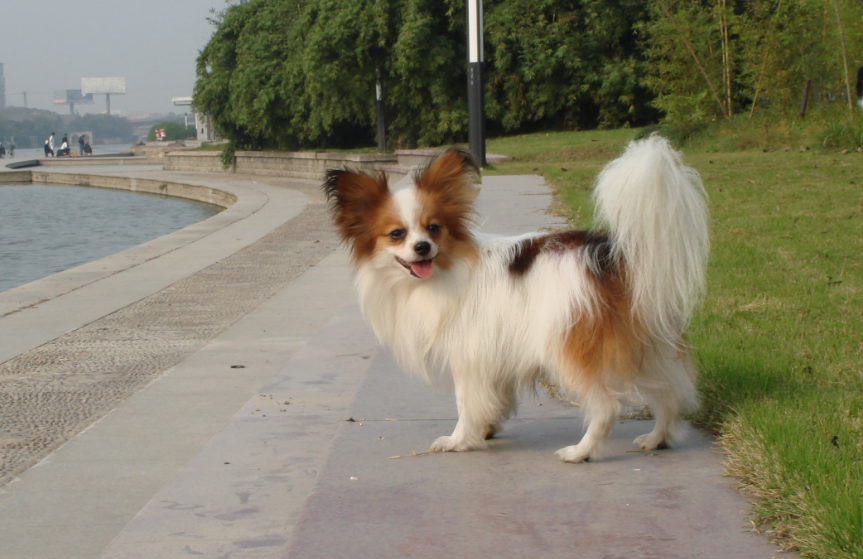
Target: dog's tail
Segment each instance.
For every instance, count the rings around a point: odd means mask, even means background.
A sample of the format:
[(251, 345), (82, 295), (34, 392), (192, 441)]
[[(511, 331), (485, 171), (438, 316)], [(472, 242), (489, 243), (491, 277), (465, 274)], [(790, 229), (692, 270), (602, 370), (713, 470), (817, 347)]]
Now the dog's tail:
[(593, 196), (597, 217), (608, 227), (612, 244), (612, 255), (623, 267), (633, 311), (633, 318), (646, 327), (652, 336), (676, 346), (683, 344), (683, 334), (704, 290), (706, 268), (709, 250), (708, 216), (706, 194), (696, 171), (683, 165), (680, 153), (674, 150), (669, 141), (657, 135), (651, 135), (648, 139), (631, 142), (622, 156), (605, 167), (599, 176)]

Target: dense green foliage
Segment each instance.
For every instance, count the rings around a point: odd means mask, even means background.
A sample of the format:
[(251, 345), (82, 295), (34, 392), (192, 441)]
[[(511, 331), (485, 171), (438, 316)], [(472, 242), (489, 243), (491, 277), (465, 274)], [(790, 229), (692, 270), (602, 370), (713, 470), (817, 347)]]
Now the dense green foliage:
[[(384, 92), (389, 140), (392, 146), (434, 145), (464, 140), (467, 134), (464, 3), (453, 0), (356, 0), (348, 3), (329, 0), (253, 0), (233, 5), (217, 15), (215, 34), (199, 56), (195, 103), (198, 108), (211, 114), (219, 131), (237, 146), (255, 148), (339, 147), (374, 143), (374, 91), (378, 75)], [(632, 25), (646, 14), (643, 3), (635, 0), (490, 0), (485, 3), (486, 99), (489, 131), (512, 131), (536, 126), (565, 128), (621, 125), (649, 120), (655, 116), (641, 83), (639, 56)]]
[[(851, 148), (863, 145), (863, 126), (849, 124), (842, 44), (832, 0), (670, 0), (647, 2), (634, 0), (486, 0), (485, 5), (485, 97), (489, 132), (493, 135), (538, 129), (590, 129), (662, 122), (668, 131), (682, 140), (710, 127), (736, 128), (742, 118), (766, 119), (793, 134), (805, 81), (811, 82), (806, 124), (823, 144)], [(214, 16), (215, 34), (199, 56), (195, 101), (198, 108), (211, 114), (218, 129), (237, 148), (355, 147), (374, 143), (374, 90), (378, 76), (383, 87), (390, 147), (408, 147), (466, 140), (465, 3), (455, 0), (242, 0)], [(853, 98), (856, 70), (863, 62), (863, 6), (854, 0), (838, 0)]]
[(164, 129), (165, 133), (164, 141), (171, 141), (191, 139), (196, 139), (196, 131), (194, 127), (186, 127), (183, 123), (171, 122), (162, 122), (151, 127), (148, 134), (147, 140), (151, 142), (156, 141), (156, 129)]
[(7, 108), (0, 115), (0, 139), (7, 141), (13, 138), (18, 148), (41, 147), (52, 131), (56, 132), (59, 139), (65, 133), (72, 133), (89, 131), (93, 133), (96, 140), (110, 139), (124, 141), (132, 141), (132, 124), (127, 118), (97, 114), (88, 114), (72, 118), (48, 111), (18, 108)]

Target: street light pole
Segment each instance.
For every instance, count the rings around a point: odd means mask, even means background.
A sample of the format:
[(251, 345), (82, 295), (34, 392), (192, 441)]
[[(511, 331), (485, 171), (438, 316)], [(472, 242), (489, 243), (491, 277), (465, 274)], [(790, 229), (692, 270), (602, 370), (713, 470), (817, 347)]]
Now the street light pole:
[(466, 0), (467, 20), (468, 59), (467, 64), (468, 92), (469, 148), (480, 166), (484, 166), (486, 162), (484, 101), (482, 67), (484, 58), (483, 53), (483, 27), (482, 0)]
[(382, 97), (382, 89), (380, 79), (380, 71), (377, 72), (376, 89), (376, 110), (377, 132), (377, 136), (378, 152), (386, 152), (384, 104)]

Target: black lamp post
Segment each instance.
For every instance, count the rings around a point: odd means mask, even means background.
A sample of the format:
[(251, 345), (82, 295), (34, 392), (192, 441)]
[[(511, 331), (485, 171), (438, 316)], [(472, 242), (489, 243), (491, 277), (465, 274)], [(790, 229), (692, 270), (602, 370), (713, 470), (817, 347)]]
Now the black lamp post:
[(382, 97), (382, 89), (380, 79), (380, 71), (377, 72), (376, 89), (376, 110), (377, 132), (377, 136), (378, 152), (386, 152), (385, 126), (384, 109), (384, 105)]
[(483, 58), (483, 27), (482, 0), (466, 0), (467, 22), (468, 57), (467, 64), (468, 92), (469, 142), (469, 148), (481, 167), (486, 163), (485, 138), (485, 126), (483, 84), (482, 70)]

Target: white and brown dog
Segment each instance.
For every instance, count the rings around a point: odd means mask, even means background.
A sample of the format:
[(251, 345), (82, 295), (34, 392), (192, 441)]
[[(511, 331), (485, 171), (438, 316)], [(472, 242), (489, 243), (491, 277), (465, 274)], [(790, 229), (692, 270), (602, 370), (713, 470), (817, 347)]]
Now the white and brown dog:
[(519, 389), (532, 388), (540, 375), (582, 402), (589, 426), (580, 443), (560, 449), (556, 456), (570, 463), (596, 458), (626, 400), (646, 400), (657, 420), (653, 431), (637, 438), (634, 443), (644, 449), (664, 448), (680, 434), (680, 413), (696, 405), (695, 372), (685, 341), (686, 327), (703, 291), (709, 246), (706, 195), (697, 174), (682, 164), (680, 156), (665, 139), (655, 136), (632, 144), (600, 173), (594, 195), (597, 216), (607, 229), (504, 237), (485, 236), (475, 230), (474, 211), (476, 165), (467, 152), (453, 148), (441, 154), (416, 176), (414, 185), (391, 193), (385, 177), (340, 170), (329, 171), (324, 186), (340, 236), (350, 247), (362, 311), (379, 339), (390, 348), (401, 365), (433, 385), (451, 377), (455, 388), (459, 419), (453, 434), (436, 439), (431, 451), (463, 451), (487, 448), (485, 440), (500, 430), (500, 423), (516, 411)]

